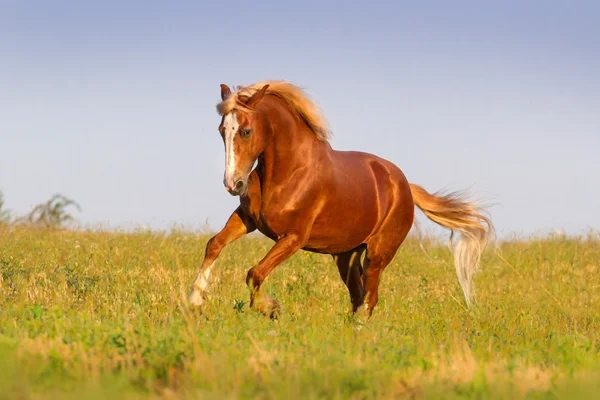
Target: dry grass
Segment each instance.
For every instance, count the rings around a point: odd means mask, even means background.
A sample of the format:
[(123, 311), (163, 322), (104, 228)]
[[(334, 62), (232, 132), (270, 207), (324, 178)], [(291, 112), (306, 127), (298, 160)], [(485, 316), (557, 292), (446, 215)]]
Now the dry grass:
[(185, 298), (209, 237), (182, 232), (125, 234), (121, 233), (55, 231), (0, 228), (0, 396), (8, 398), (90, 397), (105, 398), (495, 398), (595, 398), (600, 392), (600, 240), (596, 234), (578, 238), (548, 238), (504, 243), (497, 251), (489, 250), (482, 259), (483, 272), (475, 278), (479, 305), (472, 311), (465, 310), (448, 248), (426, 243), (427, 256), (415, 241), (408, 241), (384, 274), (380, 302), (371, 321), (366, 322), (349, 314), (349, 298), (330, 257), (301, 252), (276, 270), (268, 280), (267, 290), (283, 304), (283, 317), (276, 323), (248, 310), (245, 273), (271, 246), (270, 241), (246, 237), (225, 250), (214, 271), (217, 280), (202, 314), (185, 307)]

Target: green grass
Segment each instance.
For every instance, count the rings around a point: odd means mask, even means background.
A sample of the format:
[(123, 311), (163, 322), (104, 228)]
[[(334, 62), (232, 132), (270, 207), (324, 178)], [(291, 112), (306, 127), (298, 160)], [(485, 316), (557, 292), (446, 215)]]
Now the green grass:
[(0, 228), (0, 398), (301, 398), (594, 398), (600, 395), (600, 240), (597, 236), (506, 242), (497, 250), (490, 248), (483, 258), (483, 270), (475, 280), (478, 307), (467, 312), (447, 248), (425, 241), (426, 254), (415, 241), (407, 241), (383, 275), (379, 304), (369, 321), (351, 316), (349, 297), (329, 256), (300, 252), (272, 273), (264, 288), (281, 302), (283, 313), (279, 321), (272, 321), (249, 309), (245, 274), (265, 254), (272, 242), (257, 238), (244, 238), (225, 249), (216, 265), (210, 296), (201, 314), (185, 307), (185, 297), (203, 256), (207, 237), (182, 232), (148, 233), (56, 232)]

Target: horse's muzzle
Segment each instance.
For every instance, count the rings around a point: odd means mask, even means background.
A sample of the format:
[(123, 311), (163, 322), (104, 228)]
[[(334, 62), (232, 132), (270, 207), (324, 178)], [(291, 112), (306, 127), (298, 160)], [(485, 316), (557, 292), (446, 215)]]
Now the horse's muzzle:
[(232, 196), (236, 196), (241, 195), (245, 193), (247, 189), (247, 184), (243, 179), (239, 179), (239, 180), (232, 181), (224, 180), (224, 185), (226, 189)]

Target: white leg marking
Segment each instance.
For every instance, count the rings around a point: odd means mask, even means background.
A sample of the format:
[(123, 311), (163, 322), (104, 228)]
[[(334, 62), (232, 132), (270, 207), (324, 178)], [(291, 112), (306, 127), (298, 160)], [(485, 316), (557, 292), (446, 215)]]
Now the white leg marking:
[(207, 290), (209, 283), (209, 279), (214, 263), (205, 269), (198, 274), (192, 286), (192, 291), (189, 297), (189, 301), (192, 305), (197, 306), (201, 306), (204, 302), (204, 294)]
[(226, 181), (229, 182), (233, 177), (235, 173), (236, 165), (235, 153), (234, 148), (234, 139), (236, 135), (239, 128), (239, 124), (236, 117), (235, 112), (227, 114), (224, 118), (223, 124), (225, 135), (225, 149), (226, 153), (225, 176)]
[(202, 294), (198, 291), (194, 289), (193, 288), (192, 292), (189, 297), (189, 303), (194, 306), (199, 307), (204, 303), (204, 299)]
[(212, 264), (207, 268), (205, 269), (203, 273), (198, 276), (196, 280), (198, 289), (202, 291), (206, 291), (207, 287), (208, 287), (209, 281), (208, 282), (210, 276), (213, 264)]

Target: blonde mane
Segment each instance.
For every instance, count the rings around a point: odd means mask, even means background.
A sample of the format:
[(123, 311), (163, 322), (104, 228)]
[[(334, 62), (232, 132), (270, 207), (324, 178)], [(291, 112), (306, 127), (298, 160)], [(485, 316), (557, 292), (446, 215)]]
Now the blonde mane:
[(217, 110), (220, 115), (224, 115), (232, 112), (238, 109), (250, 111), (239, 97), (250, 97), (268, 83), (269, 86), (265, 94), (272, 94), (277, 96), (286, 102), (307, 124), (320, 141), (328, 141), (330, 135), (330, 131), (328, 125), (319, 108), (315, 103), (311, 101), (302, 89), (290, 83), (283, 81), (263, 81), (246, 86), (238, 86), (235, 92), (225, 100), (217, 104)]

